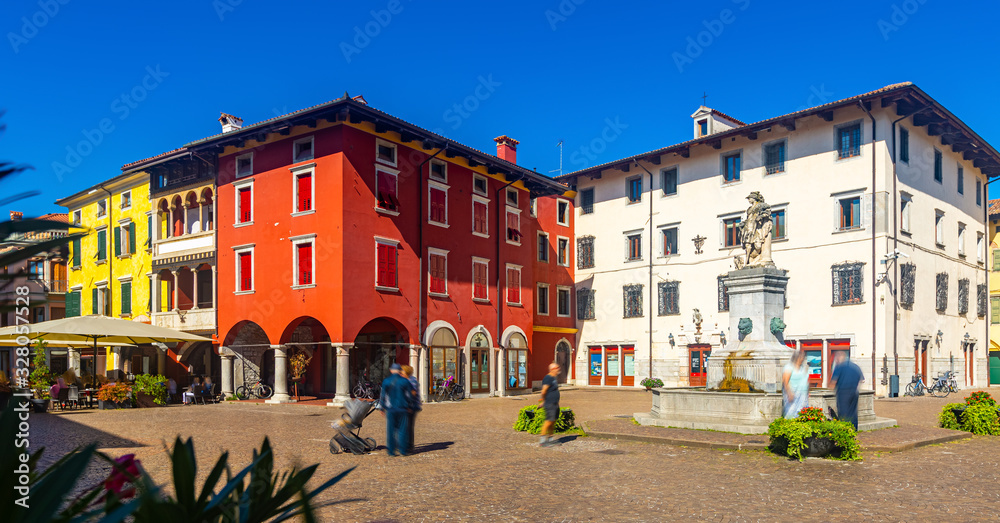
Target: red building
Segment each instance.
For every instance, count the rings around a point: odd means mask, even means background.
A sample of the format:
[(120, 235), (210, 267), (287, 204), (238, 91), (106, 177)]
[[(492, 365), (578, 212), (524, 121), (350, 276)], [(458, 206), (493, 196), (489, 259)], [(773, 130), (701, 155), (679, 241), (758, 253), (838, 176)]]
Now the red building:
[[(346, 97), (245, 128), (228, 122), (222, 134), (186, 145), (192, 152), (217, 156), (218, 328), (222, 344), (224, 392), (258, 377), (275, 383), (275, 401), (288, 401), (286, 374), (292, 352), (312, 357), (300, 393), (345, 399), (359, 379), (381, 380), (393, 362), (413, 364), (426, 391), (437, 382), (453, 375), (472, 394), (505, 393), (527, 389), (544, 375), (555, 354), (559, 328), (573, 329), (573, 317), (536, 316), (536, 271), (553, 286), (573, 286), (569, 265), (539, 264), (536, 251), (537, 231), (556, 219), (554, 207), (573, 200), (552, 198), (566, 193), (568, 187), (516, 164), (516, 141), (498, 137), (498, 156), (490, 155), (442, 137), (368, 106), (363, 99)], [(550, 233), (553, 247), (559, 237), (571, 238), (571, 224)], [(536, 196), (540, 215), (537, 220), (530, 209)], [(538, 321), (549, 331), (535, 333)]]

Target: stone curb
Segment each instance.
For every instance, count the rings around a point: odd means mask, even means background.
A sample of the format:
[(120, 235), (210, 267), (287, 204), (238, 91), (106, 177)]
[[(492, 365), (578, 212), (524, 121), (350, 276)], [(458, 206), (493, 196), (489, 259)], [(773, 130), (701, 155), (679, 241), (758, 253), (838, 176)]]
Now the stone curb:
[[(590, 430), (587, 422), (583, 422), (582, 429), (587, 436), (602, 439), (618, 440), (701, 448), (731, 450), (767, 450), (768, 444), (746, 443), (711, 442), (698, 440), (689, 440), (681, 438), (628, 434)], [(930, 445), (950, 442), (970, 438), (973, 434), (966, 432), (958, 432), (953, 434), (916, 441), (912, 441), (897, 445), (886, 445), (862, 446), (862, 451), (877, 452), (896, 452), (908, 450)]]

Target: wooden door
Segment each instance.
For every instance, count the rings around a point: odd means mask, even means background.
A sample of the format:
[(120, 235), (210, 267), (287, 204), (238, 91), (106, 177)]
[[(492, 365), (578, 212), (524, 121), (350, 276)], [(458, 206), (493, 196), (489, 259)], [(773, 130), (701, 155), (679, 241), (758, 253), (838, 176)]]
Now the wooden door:
[(689, 345), (689, 386), (706, 386), (707, 382), (707, 368), (706, 364), (712, 348), (708, 345)]
[(603, 385), (603, 362), (602, 347), (590, 347), (589, 372), (589, 385)]
[(622, 385), (629, 387), (634, 386), (635, 382), (635, 370), (634, 365), (635, 359), (634, 350), (634, 346), (622, 346)]
[(929, 386), (928, 375), (928, 342), (924, 342), (920, 344), (920, 363), (920, 373), (923, 378), (924, 384)]
[(604, 384), (608, 386), (618, 386), (621, 374), (622, 364), (618, 346), (605, 346), (605, 380)]

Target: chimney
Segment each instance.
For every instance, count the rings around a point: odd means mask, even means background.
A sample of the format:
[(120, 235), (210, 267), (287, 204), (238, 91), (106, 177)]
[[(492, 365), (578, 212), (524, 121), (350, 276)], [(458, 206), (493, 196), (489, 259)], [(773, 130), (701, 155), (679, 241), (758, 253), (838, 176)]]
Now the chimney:
[(23, 216), (23, 212), (15, 211), (10, 211), (10, 221), (21, 221)]
[(497, 152), (496, 156), (503, 160), (516, 164), (516, 149), (519, 142), (516, 140), (505, 135), (503, 135), (494, 139), (497, 144)]
[(233, 115), (222, 112), (219, 121), (222, 126), (222, 132), (226, 133), (240, 129), (243, 123), (242, 119)]

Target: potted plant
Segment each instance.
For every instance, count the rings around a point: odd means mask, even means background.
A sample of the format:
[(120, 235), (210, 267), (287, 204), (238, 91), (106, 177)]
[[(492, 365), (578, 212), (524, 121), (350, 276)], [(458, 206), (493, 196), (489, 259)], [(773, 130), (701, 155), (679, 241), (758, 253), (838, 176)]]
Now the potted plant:
[(298, 384), (303, 381), (309, 364), (312, 359), (303, 351), (298, 351), (290, 357), (290, 362), (292, 373), (292, 381), (294, 384), (294, 392), (297, 401), (299, 399), (298, 388)]
[(980, 435), (1000, 435), (1000, 413), (996, 402), (987, 392), (977, 391), (966, 397), (964, 403), (952, 403), (944, 406), (939, 416), (939, 425), (943, 428), (965, 431)]
[(641, 380), (640, 385), (644, 387), (648, 391), (654, 388), (660, 388), (664, 386), (663, 380), (656, 378), (648, 377)]
[(102, 386), (98, 391), (97, 396), (100, 410), (109, 409), (123, 408), (130, 405), (130, 399), (131, 387), (126, 383), (113, 383)]
[(860, 460), (860, 446), (857, 440), (855, 428), (850, 422), (827, 420), (821, 408), (805, 407), (795, 419), (778, 418), (769, 425), (768, 432), (770, 438), (769, 451), (801, 460), (805, 457), (830, 457), (843, 460)]
[(35, 412), (40, 413), (46, 412), (49, 402), (51, 398), (49, 390), (53, 383), (50, 369), (47, 365), (46, 350), (46, 342), (38, 340), (35, 345), (35, 354), (32, 363), (33, 370), (29, 376), (29, 383), (35, 397), (31, 400)]
[(155, 375), (143, 374), (136, 376), (133, 388), (136, 398), (136, 402), (139, 407), (149, 407), (162, 406), (167, 404), (168, 397), (166, 384), (168, 379), (161, 375)]

